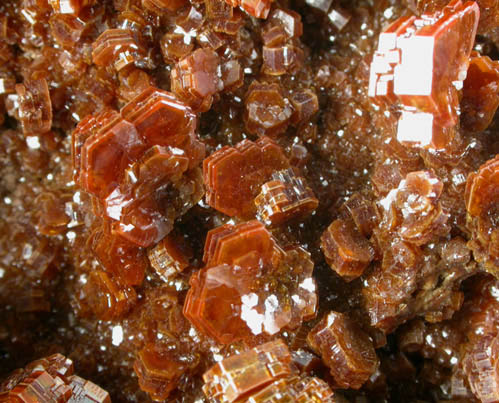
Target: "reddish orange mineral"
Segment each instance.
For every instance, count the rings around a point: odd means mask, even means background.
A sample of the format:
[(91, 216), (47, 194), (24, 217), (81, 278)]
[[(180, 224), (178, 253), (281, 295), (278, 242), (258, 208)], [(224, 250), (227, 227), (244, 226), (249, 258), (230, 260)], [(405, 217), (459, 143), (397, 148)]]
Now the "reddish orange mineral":
[(470, 60), (466, 78), (463, 89), (463, 98), (461, 102), (461, 125), (466, 129), (475, 132), (480, 132), (486, 129), (490, 124), (499, 105), (499, 97), (496, 95), (499, 87), (499, 62), (493, 61), (487, 56), (474, 55)]
[(171, 90), (192, 107), (194, 111), (205, 112), (211, 107), (213, 95), (223, 89), (223, 84), (219, 76), (220, 64), (218, 54), (210, 49), (197, 49), (193, 53), (179, 61), (171, 73)]
[(94, 202), (94, 212), (112, 219), (113, 232), (142, 247), (147, 247), (160, 241), (173, 228), (173, 220), (184, 213), (202, 197), (201, 179), (197, 166), (204, 156), (204, 144), (197, 139), (195, 133), (195, 116), (190, 109), (169, 93), (150, 87), (122, 108), (121, 115), (113, 111), (105, 112), (94, 117), (88, 117), (79, 124), (73, 133), (72, 142), (72, 152), (75, 174), (79, 183), (83, 188), (98, 197)]
[(97, 66), (106, 67), (110, 66), (119, 71), (130, 64), (139, 61), (145, 56), (145, 52), (136, 35), (133, 31), (126, 29), (106, 29), (93, 44), (92, 60)]
[(66, 14), (71, 14), (75, 16), (78, 16), (83, 8), (93, 5), (97, 1), (93, 0), (48, 0), (53, 9), (55, 13)]
[(89, 239), (90, 246), (98, 260), (107, 272), (113, 276), (116, 276), (122, 284), (129, 285), (139, 285), (142, 283), (146, 270), (148, 266), (144, 251), (120, 236), (110, 233), (108, 229), (104, 228), (99, 228)]
[(325, 254), (326, 260), (332, 269), (345, 280), (349, 281), (353, 280), (361, 275), (374, 257), (374, 249), (370, 243), (355, 227), (350, 220), (337, 219), (331, 224), (323, 234), (321, 238), (321, 248)]
[(205, 244), (203, 260), (207, 267), (223, 264), (247, 265), (272, 264), (272, 258), (275, 253), (276, 244), (269, 231), (258, 221), (250, 221), (236, 225), (227, 224), (216, 228), (208, 232)]
[(205, 383), (203, 390), (208, 398), (216, 399), (220, 401), (229, 403), (239, 401), (245, 397), (253, 394), (278, 379), (287, 378), (295, 372), (291, 364), (292, 358), (287, 346), (282, 340), (278, 339), (277, 340), (261, 345), (241, 354), (232, 356), (218, 363), (205, 373), (203, 377)]
[(184, 6), (186, 4), (186, 0), (142, 0), (143, 7), (150, 11), (159, 15), (169, 12), (173, 12)]
[(185, 373), (187, 369), (193, 366), (193, 363), (184, 361), (177, 355), (172, 346), (149, 343), (138, 353), (137, 358), (134, 365), (134, 369), (139, 379), (139, 384), (142, 390), (150, 394), (151, 398), (155, 401), (163, 401), (177, 385), (181, 376)]
[(468, 227), (472, 230), (472, 237), (471, 246), (474, 251), (476, 260), (485, 263), (486, 269), (496, 276), (499, 275), (499, 230), (498, 226), (499, 206), (499, 154), (496, 157), (483, 164), (477, 172), (471, 174), (468, 178), (465, 197), (467, 212)]
[(292, 168), (272, 174), (272, 180), (262, 185), (261, 192), (255, 199), (255, 203), (257, 210), (257, 217), (268, 226), (278, 226), (290, 220), (300, 220), (312, 213), (318, 207), (318, 202), (313, 192), (307, 185), (304, 179), (296, 174)]
[(254, 17), (261, 18), (267, 18), (271, 7), (272, 0), (224, 0), (233, 7), (240, 7), (249, 14)]
[(333, 393), (327, 383), (320, 379), (315, 377), (297, 377), (297, 376), (275, 381), (264, 389), (254, 394), (248, 399), (248, 403), (282, 402), (309, 403), (333, 403), (336, 401)]
[(151, 265), (162, 279), (166, 281), (171, 277), (179, 273), (189, 266), (189, 261), (185, 250), (185, 246), (180, 238), (168, 235), (158, 243), (158, 244), (148, 251), (148, 257)]
[(299, 326), (302, 322), (315, 316), (317, 300), (315, 289), (315, 283), (312, 278), (313, 264), (308, 253), (300, 247), (282, 250), (261, 223), (255, 220), (235, 226), (225, 225), (209, 232), (206, 242), (204, 260), (208, 265), (193, 275), (190, 280), (191, 287), (187, 295), (183, 313), (199, 330), (223, 344), (227, 344), (237, 340), (246, 340), (261, 334), (274, 335), (284, 327), (293, 329)]
[(401, 17), (386, 29), (380, 36), (378, 50), (372, 61), (369, 88), (369, 96), (394, 102), (398, 99), (402, 106), (402, 114), (399, 120), (397, 137), (399, 141), (435, 148), (444, 148), (452, 138), (452, 128), (458, 123), (458, 99), (457, 90), (465, 79), (469, 61), (469, 56), (473, 46), (480, 13), (476, 2), (470, 1), (452, 0), (443, 10), (424, 15), (419, 20), (415, 17)]
[(396, 231), (403, 240), (418, 245), (422, 245), (439, 236), (445, 235), (449, 229), (446, 223), (449, 216), (443, 209), (439, 200), (443, 189), (443, 184), (435, 175), (428, 171), (416, 171), (408, 174), (405, 179), (401, 181), (397, 189), (390, 191), (386, 197), (379, 202), (383, 212), (383, 220), (382, 225), (391, 231)]
[(256, 210), (254, 200), (260, 190), (261, 186), (270, 179), (273, 172), (289, 168), (289, 162), (280, 146), (267, 137), (262, 137), (256, 143), (245, 139), (234, 147), (224, 147), (214, 153), (204, 160), (203, 165), (204, 182), (206, 187), (206, 200), (209, 205), (227, 215), (248, 218), (254, 216)]
[(131, 287), (120, 285), (116, 280), (109, 276), (106, 272), (96, 270), (91, 272), (83, 289), (82, 310), (83, 314), (88, 306), (95, 315), (95, 316), (102, 320), (115, 320), (122, 317), (135, 305), (137, 298), (135, 290)]
[(247, 130), (251, 133), (258, 134), (259, 136), (268, 135), (277, 135), (285, 132), (289, 124), (293, 111), (289, 100), (283, 96), (282, 88), (277, 83), (267, 84), (254, 81), (250, 86), (246, 95), (245, 102), (246, 111), (244, 116)]
[(16, 371), (8, 378), (0, 384), (0, 401), (5, 403), (9, 402), (43, 403), (47, 402), (70, 403), (83, 402), (110, 403), (111, 401), (108, 393), (92, 382), (83, 379), (73, 374), (73, 362), (60, 354), (53, 355), (33, 362), (27, 365), (25, 369), (20, 369)]
[(354, 321), (344, 314), (332, 311), (323, 318), (311, 331), (307, 337), (307, 342), (317, 353), (321, 354), (324, 361), (328, 366), (335, 381), (338, 387), (343, 388), (348, 388), (359, 389), (377, 369), (379, 365), (379, 361), (376, 355), (372, 342), (369, 337)]
[(33, 135), (42, 134), (50, 130), (52, 125), (52, 105), (47, 82), (44, 78), (33, 80), (25, 80), (23, 84), (16, 85), (16, 90), (19, 100), (18, 117), (22, 125), (23, 131), (25, 135)]

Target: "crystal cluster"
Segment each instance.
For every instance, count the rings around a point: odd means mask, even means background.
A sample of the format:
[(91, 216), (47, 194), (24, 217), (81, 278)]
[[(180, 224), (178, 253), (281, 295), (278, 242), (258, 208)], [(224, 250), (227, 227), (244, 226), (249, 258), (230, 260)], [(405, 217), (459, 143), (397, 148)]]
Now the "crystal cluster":
[(499, 195), (499, 154), (494, 158), (488, 161), (480, 167), (478, 171), (471, 174), (468, 178), (465, 197), (467, 210), (467, 220), (473, 236), (471, 243), (472, 248), (474, 251), (476, 260), (484, 263), (487, 270), (496, 276), (499, 274), (499, 230), (498, 225)]
[(189, 290), (184, 307), (184, 314), (198, 329), (221, 343), (226, 344), (239, 340), (247, 340), (260, 334), (273, 335), (285, 328), (294, 329), (301, 325), (302, 320), (309, 320), (315, 316), (317, 300), (315, 283), (312, 277), (313, 265), (310, 254), (300, 247), (280, 248), (261, 222), (250, 221), (235, 226), (228, 224), (217, 228), (209, 232), (206, 240), (203, 260), (207, 265), (191, 277)]
[(30, 363), (24, 369), (20, 369), (14, 372), (5, 380), (0, 385), (0, 401), (5, 402), (20, 402), (33, 403), (38, 402), (43, 403), (54, 402), (75, 403), (79, 402), (100, 403), (110, 403), (111, 401), (109, 394), (98, 386), (91, 382), (74, 375), (72, 361), (68, 359), (60, 354), (55, 354), (48, 357)]
[[(499, 3), (494, 0), (394, 0), (384, 1), (309, 0), (291, 3), (266, 0), (2, 0), (0, 12), (0, 401), (235, 402), (498, 402), (499, 315), (497, 173)], [(12, 371), (44, 356), (23, 370)]]
[[(438, 149), (445, 147), (453, 138), (452, 132), (458, 121), (458, 90), (462, 87), (466, 74), (478, 24), (480, 12), (476, 2), (470, 1), (453, 0), (440, 11), (424, 14), (419, 18), (412, 16), (402, 17), (393, 23), (380, 35), (378, 49), (373, 58), (369, 86), (369, 95), (392, 103), (398, 101), (402, 105), (401, 116), (398, 123), (397, 137), (399, 141), (413, 143), (420, 146), (428, 146)], [(453, 62), (441, 64), (440, 57)]]
[(311, 331), (307, 337), (307, 341), (311, 348), (322, 356), (323, 360), (330, 369), (336, 385), (340, 388), (348, 388), (359, 389), (369, 378), (376, 370), (379, 365), (379, 361), (376, 355), (372, 342), (369, 337), (354, 321), (344, 314), (332, 311), (325, 316)]
[(257, 208), (257, 217), (268, 226), (278, 226), (290, 220), (299, 219), (306, 216), (314, 211), (318, 205), (318, 201), (312, 191), (305, 183), (305, 179), (297, 175), (297, 173), (291, 168), (286, 170), (276, 172), (272, 174), (272, 180), (262, 185), (261, 192), (255, 199), (255, 204)]
[[(120, 113), (112, 111), (88, 117), (79, 124), (73, 133), (73, 160), (75, 164), (75, 178), (81, 187), (93, 195), (98, 206), (94, 211), (96, 215), (105, 217), (112, 222), (112, 234), (116, 234), (141, 247), (153, 245), (163, 238), (172, 228), (174, 219), (185, 212), (200, 199), (202, 192), (199, 173), (195, 169), (204, 154), (204, 147), (194, 134), (196, 118), (189, 108), (179, 101), (170, 93), (151, 87), (121, 109)], [(179, 189), (191, 188), (178, 197)]]
[(300, 37), (303, 32), (303, 28), (300, 15), (290, 10), (276, 9), (269, 15), (268, 21), (263, 30), (262, 38), (264, 43), (263, 50), (263, 72), (270, 75), (279, 75), (296, 72), (302, 65), (304, 58), (303, 50), (294, 44), (294, 40)]
[(208, 398), (227, 403), (244, 400), (252, 403), (275, 402), (286, 402), (291, 401), (299, 403), (312, 402), (335, 402), (333, 393), (323, 381), (317, 378), (303, 376), (299, 376), (297, 369), (293, 366), (291, 354), (283, 340), (277, 340), (261, 345), (243, 353), (229, 357), (214, 366), (203, 375), (205, 383), (203, 390)]
[(347, 281), (351, 281), (360, 276), (375, 257), (375, 251), (374, 247), (367, 237), (371, 236), (374, 228), (378, 223), (377, 211), (373, 203), (358, 193), (356, 193), (347, 200), (342, 207), (341, 217), (331, 223), (327, 230), (322, 234), (321, 241), (321, 248), (323, 251), (327, 262), (334, 271)]
[(256, 210), (254, 200), (258, 193), (260, 187), (271, 178), (273, 173), (289, 167), (289, 162), (282, 148), (268, 137), (263, 137), (256, 141), (244, 140), (233, 147), (226, 146), (215, 152), (203, 161), (203, 173), (206, 190), (206, 200), (209, 205), (227, 215), (248, 218), (254, 216)]

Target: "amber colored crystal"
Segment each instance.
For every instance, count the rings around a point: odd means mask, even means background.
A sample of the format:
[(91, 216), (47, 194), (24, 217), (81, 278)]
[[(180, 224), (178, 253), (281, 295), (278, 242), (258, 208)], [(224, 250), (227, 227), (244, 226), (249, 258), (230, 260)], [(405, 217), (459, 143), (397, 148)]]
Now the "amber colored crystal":
[(142, 0), (142, 6), (148, 10), (157, 14), (162, 14), (168, 12), (173, 12), (184, 6), (187, 2), (184, 0)]
[(350, 281), (360, 276), (374, 258), (374, 249), (370, 243), (355, 227), (353, 223), (348, 220), (338, 219), (331, 224), (323, 234), (321, 238), (321, 248), (325, 254), (326, 260), (332, 269), (346, 281)]
[(70, 14), (78, 16), (83, 8), (90, 6), (95, 4), (96, 0), (48, 0), (53, 9), (55, 13), (64, 14)]
[[(261, 263), (266, 264), (271, 264), (273, 255), (275, 254), (275, 242), (268, 230), (265, 229), (264, 225), (257, 221), (250, 221), (237, 225), (227, 224), (216, 228), (208, 232), (205, 243), (203, 259), (207, 267), (223, 264), (235, 264), (239, 266), (243, 264), (250, 264), (257, 265)], [(254, 256), (256, 260), (250, 260)]]
[(34, 80), (25, 80), (23, 84), (16, 85), (16, 89), (19, 99), (18, 117), (21, 123), (25, 135), (32, 135), (41, 134), (49, 131), (52, 125), (52, 105), (50, 97), (48, 85), (46, 80), (42, 78)]
[(146, 146), (136, 129), (132, 124), (117, 116), (108, 125), (104, 125), (101, 129), (86, 139), (81, 149), (81, 169), (78, 181), (80, 185), (87, 191), (101, 198), (108, 196), (119, 183), (124, 170), (131, 163), (138, 158), (141, 153), (143, 153)]
[(244, 73), (242, 68), (240, 64), (237, 60), (231, 60), (224, 62), (221, 66), (221, 78), (223, 85), (224, 91), (228, 92), (235, 90), (243, 85)]
[(183, 362), (168, 347), (150, 343), (145, 346), (138, 354), (134, 365), (134, 369), (139, 379), (139, 384), (142, 390), (148, 392), (153, 400), (157, 401), (161, 401), (167, 398), (171, 391), (176, 387), (180, 377), (185, 371), (190, 363)]
[[(456, 85), (465, 79), (469, 61), (469, 56), (472, 49), (480, 15), (479, 8), (476, 2), (453, 0), (441, 11), (425, 14), (419, 20), (415, 17), (401, 17), (389, 26), (380, 36), (378, 50), (373, 59), (369, 87), (369, 96), (393, 102), (399, 100), (402, 105), (402, 112), (398, 125), (398, 140), (422, 146), (430, 146), (437, 149), (446, 147), (452, 138), (449, 129), (456, 125), (458, 120), (458, 99)], [(438, 62), (442, 57), (453, 62), (447, 63)]]
[(273, 75), (282, 75), (286, 73), (294, 73), (300, 69), (303, 63), (304, 57), (302, 50), (292, 45), (288, 45), (274, 48), (263, 46), (263, 70), (266, 74)]
[(73, 403), (82, 402), (109, 403), (111, 402), (109, 394), (94, 383), (81, 378), (73, 374), (73, 362), (60, 354), (55, 354), (48, 357), (29, 363), (24, 369), (20, 369), (12, 373), (10, 377), (0, 384), (0, 401), (5, 402), (20, 402), (33, 403), (38, 402), (42, 403), (49, 402)]
[(490, 124), (499, 105), (499, 97), (496, 90), (499, 86), (499, 62), (493, 61), (488, 56), (472, 55), (463, 88), (463, 97), (461, 101), (461, 125), (468, 130), (475, 132), (480, 132), (486, 129)]
[(367, 334), (354, 321), (344, 314), (332, 311), (323, 318), (311, 331), (307, 337), (308, 344), (318, 353), (320, 353), (324, 361), (328, 366), (336, 384), (341, 388), (348, 388), (359, 389), (369, 378), (376, 370), (379, 365), (379, 361), (374, 350), (372, 342)]
[(122, 284), (129, 285), (139, 285), (142, 283), (146, 270), (148, 266), (144, 251), (139, 248), (118, 235), (110, 234), (108, 230), (103, 228), (96, 231), (90, 239), (91, 247), (95, 255), (106, 271), (112, 275), (117, 277)]
[(309, 90), (305, 90), (301, 91), (297, 91), (291, 95), (290, 100), (294, 110), (292, 115), (291, 120), (293, 124), (301, 123), (307, 121), (315, 115), (319, 108), (318, 100), (317, 96), (313, 91)]
[(162, 279), (166, 281), (173, 276), (181, 272), (188, 267), (189, 263), (188, 257), (186, 256), (185, 245), (182, 244), (182, 240), (176, 237), (169, 235), (164, 238), (156, 245), (148, 251), (148, 257), (151, 265)]
[(256, 220), (235, 226), (229, 225), (219, 227), (209, 233), (206, 241), (204, 259), (207, 266), (191, 276), (190, 283), (191, 287), (187, 295), (183, 314), (200, 330), (220, 343), (227, 344), (237, 340), (246, 340), (261, 334), (273, 335), (283, 328), (296, 329), (302, 321), (315, 317), (317, 300), (315, 283), (312, 278), (313, 264), (308, 253), (300, 247), (281, 249), (262, 224)]
[(92, 59), (95, 64), (102, 67), (113, 67), (118, 71), (130, 64), (138, 61), (145, 56), (144, 50), (134, 32), (127, 29), (108, 29), (101, 34), (93, 44)]
[(408, 174), (405, 179), (401, 181), (397, 189), (394, 189), (379, 203), (383, 211), (383, 220), (382, 225), (393, 231), (397, 231), (400, 237), (405, 241), (419, 245), (423, 245), (435, 237), (445, 235), (448, 231), (447, 221), (449, 216), (444, 210), (439, 200), (443, 189), (443, 183), (429, 171), (416, 171)]
[(131, 122), (136, 128), (139, 133), (146, 141), (149, 146), (157, 145), (164, 146), (170, 146), (184, 149), (188, 155), (190, 160), (190, 167), (196, 166), (204, 156), (204, 144), (197, 139), (194, 132), (196, 127), (196, 116), (189, 107), (176, 98), (173, 94), (158, 89), (154, 87), (150, 87), (127, 104), (121, 110), (121, 114), (123, 118)]
[(161, 40), (161, 51), (165, 62), (176, 62), (183, 58), (187, 56), (193, 51), (194, 47), (194, 43), (192, 42), (186, 44), (184, 40), (184, 35), (180, 34), (170, 33), (166, 33)]
[(247, 217), (254, 216), (255, 210), (254, 199), (260, 191), (260, 187), (271, 178), (272, 173), (289, 167), (289, 163), (281, 147), (265, 136), (256, 142), (244, 140), (233, 147), (222, 147), (203, 161), (203, 173), (206, 190), (206, 201), (212, 207), (230, 216)]
[(246, 396), (250, 395), (270, 384), (274, 381), (283, 378), (287, 378), (295, 372), (291, 364), (291, 355), (286, 345), (281, 339), (280, 339), (261, 345), (243, 353), (229, 357), (222, 361), (216, 364), (203, 375), (204, 383), (203, 390), (208, 398), (217, 399), (218, 401), (231, 403), (232, 402), (239, 401)]
[(233, 7), (239, 6), (241, 8), (249, 14), (254, 17), (266, 19), (270, 11), (271, 5), (271, 0), (224, 0)]
[(85, 23), (80, 19), (70, 15), (64, 14), (55, 14), (50, 20), (50, 25), (52, 34), (57, 42), (62, 46), (66, 48), (69, 48), (75, 45), (80, 39), (85, 29)]
[(291, 220), (299, 220), (311, 214), (318, 207), (318, 202), (313, 192), (306, 184), (304, 178), (298, 176), (293, 169), (288, 169), (283, 171), (279, 171), (272, 174), (272, 180), (262, 185), (261, 192), (255, 199), (255, 203), (257, 210), (257, 217), (268, 226), (277, 226)]
[(476, 260), (485, 263), (486, 269), (496, 276), (499, 274), (499, 230), (497, 225), (497, 221), (499, 201), (499, 154), (494, 158), (484, 163), (477, 172), (472, 173), (467, 180), (465, 197), (467, 213), (467, 220), (468, 226), (472, 231), (472, 237), (471, 246), (474, 251)]
[(332, 403), (336, 401), (333, 393), (327, 383), (320, 379), (315, 377), (289, 377), (291, 378), (282, 379), (275, 381), (264, 389), (252, 395), (247, 401), (250, 403), (278, 402), (315, 403)]
[(289, 100), (283, 96), (282, 88), (277, 83), (269, 84), (261, 83), (254, 81), (250, 86), (246, 95), (245, 102), (246, 111), (244, 117), (247, 130), (251, 133), (261, 135), (276, 135), (285, 132), (289, 124), (291, 116), (293, 111)]
[(196, 111), (204, 112), (210, 108), (212, 103), (212, 96), (223, 88), (223, 84), (219, 76), (220, 63), (218, 55), (213, 50), (207, 49), (197, 49), (193, 53), (179, 61), (171, 73), (171, 85), (172, 91), (185, 101)]
[(137, 298), (135, 290), (131, 287), (127, 286), (123, 286), (118, 283), (104, 271), (95, 270), (91, 272), (84, 288), (84, 304), (88, 305), (95, 315), (102, 320), (115, 320), (122, 317), (135, 305)]

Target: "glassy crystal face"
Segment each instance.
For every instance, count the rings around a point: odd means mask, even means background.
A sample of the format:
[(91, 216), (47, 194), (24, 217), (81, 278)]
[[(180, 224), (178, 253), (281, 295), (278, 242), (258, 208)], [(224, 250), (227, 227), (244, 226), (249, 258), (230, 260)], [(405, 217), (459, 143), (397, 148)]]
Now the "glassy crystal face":
[(211, 206), (227, 215), (248, 218), (254, 216), (255, 210), (254, 199), (258, 194), (260, 186), (270, 179), (273, 172), (288, 168), (289, 162), (281, 147), (267, 137), (263, 137), (256, 141), (244, 140), (233, 147), (224, 147), (214, 153), (204, 160), (203, 165), (204, 182), (206, 187), (206, 202)]
[(30, 363), (24, 369), (20, 369), (16, 371), (0, 385), (0, 397), (1, 401), (10, 402), (25, 402), (29, 403), (42, 402), (83, 402), (110, 403), (111, 401), (109, 394), (97, 385), (78, 376), (73, 374), (73, 364), (71, 360), (59, 354), (55, 354)]
[(252, 221), (235, 226), (225, 225), (209, 232), (206, 241), (204, 259), (207, 265), (190, 278), (190, 287), (184, 307), (184, 314), (199, 330), (221, 343), (226, 344), (239, 340), (249, 340), (260, 335), (274, 335), (284, 328), (295, 329), (305, 320), (315, 317), (317, 300), (315, 283), (312, 277), (313, 264), (308, 253), (301, 248), (293, 247), (283, 251), (265, 228), (259, 221)]
[[(440, 11), (424, 14), (419, 18), (412, 16), (402, 17), (393, 23), (380, 35), (378, 49), (373, 58), (370, 75), (369, 96), (390, 102), (398, 101), (402, 105), (397, 134), (397, 140), (421, 146), (427, 146), (438, 149), (446, 146), (451, 139), (448, 130), (456, 125), (458, 120), (458, 100), (457, 91), (462, 88), (469, 62), (469, 56), (473, 46), (480, 13), (478, 5), (474, 2), (464, 2), (457, 0), (451, 2)], [(452, 61), (448, 63), (440, 63), (441, 58)]]
[(485, 268), (494, 275), (498, 274), (499, 266), (499, 230), (497, 226), (497, 215), (499, 203), (499, 195), (498, 191), (499, 179), (499, 156), (497, 156), (481, 166), (478, 171), (473, 173), (468, 177), (465, 196), (467, 212), (467, 222), (468, 226), (472, 232), (472, 239), (470, 243), (475, 254), (475, 259), (485, 264)]
[[(114, 233), (141, 247), (145, 247), (155, 244), (171, 231), (174, 219), (196, 203), (202, 195), (201, 179), (196, 172), (196, 167), (204, 156), (204, 146), (196, 137), (194, 131), (196, 118), (189, 108), (171, 94), (150, 87), (121, 109), (121, 114), (113, 111), (84, 119), (73, 133), (72, 150), (75, 176), (82, 187), (96, 197), (96, 203), (100, 204), (102, 212), (95, 210), (97, 215), (104, 215), (111, 220)], [(185, 193), (178, 197), (179, 189), (187, 185), (195, 187), (191, 193)], [(172, 202), (169, 206), (168, 199)]]
[(361, 387), (377, 369), (379, 362), (371, 341), (368, 335), (362, 331), (354, 321), (344, 314), (332, 311), (323, 318), (311, 331), (307, 337), (307, 341), (311, 348), (318, 353), (320, 353), (323, 359), (330, 369), (333, 377), (339, 388), (352, 388), (357, 389)]

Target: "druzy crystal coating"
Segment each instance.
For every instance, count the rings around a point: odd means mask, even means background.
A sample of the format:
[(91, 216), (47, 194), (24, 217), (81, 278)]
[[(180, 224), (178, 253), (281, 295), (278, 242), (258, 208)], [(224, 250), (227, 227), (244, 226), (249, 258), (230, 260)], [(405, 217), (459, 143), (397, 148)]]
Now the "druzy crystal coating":
[(201, 402), (298, 403), (347, 402), (499, 402), (499, 294), (498, 169), (499, 3), (494, 0), (310, 0), (295, 2), (254, 0), (2, 0), (0, 10), (0, 401), (77, 402)]

